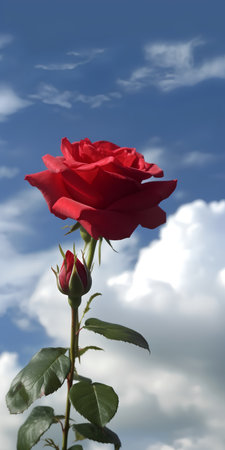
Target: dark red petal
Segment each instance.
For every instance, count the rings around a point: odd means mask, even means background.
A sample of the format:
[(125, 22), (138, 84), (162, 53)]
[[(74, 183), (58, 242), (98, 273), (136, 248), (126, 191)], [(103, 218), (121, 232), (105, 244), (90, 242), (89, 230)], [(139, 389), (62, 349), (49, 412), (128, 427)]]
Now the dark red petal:
[(74, 261), (74, 257), (73, 253), (68, 250), (66, 253), (65, 257), (66, 261), (66, 265), (64, 260), (61, 268), (59, 274), (59, 283), (62, 290), (65, 294), (67, 294), (69, 290), (69, 283), (71, 275), (73, 269)]
[(155, 164), (149, 164), (149, 168), (146, 171), (147, 174), (148, 172), (151, 176), (158, 177), (162, 177), (164, 176), (164, 172), (163, 171), (160, 167)]
[(169, 197), (176, 187), (177, 180), (172, 180), (168, 181), (154, 181), (142, 184), (140, 190), (135, 193), (122, 198), (119, 200), (114, 202), (108, 209), (115, 211), (130, 212), (134, 212), (139, 210), (143, 210), (151, 208), (159, 204), (163, 200), (168, 197)]
[(139, 224), (142, 226), (146, 228), (153, 229), (161, 225), (166, 222), (166, 213), (158, 206), (146, 210), (138, 212)]
[(99, 167), (94, 167), (92, 170), (84, 171), (78, 169), (65, 171), (62, 175), (66, 188), (70, 194), (69, 197), (81, 203), (86, 204), (94, 208), (105, 209), (112, 203), (122, 196), (126, 196), (135, 192), (141, 188), (141, 185), (132, 179), (124, 177), (119, 174), (106, 171)]
[[(25, 179), (33, 186), (37, 187), (41, 192), (45, 199), (48, 205), (50, 211), (52, 212), (52, 208), (55, 202), (61, 197), (69, 196), (65, 188), (60, 174), (53, 173), (47, 170), (45, 171), (34, 174), (26, 175)], [(61, 218), (64, 219), (67, 217), (63, 215), (56, 215)]]
[(57, 215), (62, 215), (77, 220), (94, 239), (98, 239), (100, 236), (114, 240), (122, 239), (130, 236), (138, 224), (137, 219), (131, 214), (125, 214), (118, 212), (91, 208), (85, 205), (68, 198), (60, 198), (55, 204), (52, 211)]

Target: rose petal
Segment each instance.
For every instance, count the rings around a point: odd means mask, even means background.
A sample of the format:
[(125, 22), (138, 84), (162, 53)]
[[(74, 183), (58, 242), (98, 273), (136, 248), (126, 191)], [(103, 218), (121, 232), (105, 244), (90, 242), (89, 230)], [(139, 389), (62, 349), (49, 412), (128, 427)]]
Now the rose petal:
[(70, 142), (67, 138), (63, 138), (61, 142), (61, 150), (68, 164), (73, 164), (80, 159), (79, 156), (79, 142), (70, 143)]
[(87, 274), (86, 270), (84, 266), (78, 258), (76, 260), (76, 267), (77, 271), (82, 283), (84, 288), (88, 287), (87, 286)]
[[(50, 211), (52, 212), (52, 208), (55, 202), (61, 197), (69, 196), (66, 190), (62, 181), (61, 174), (56, 174), (47, 170), (42, 172), (36, 173), (37, 174), (26, 175), (25, 179), (33, 186), (37, 187), (42, 193), (48, 205)], [(57, 216), (63, 219), (66, 219), (66, 216), (62, 215)]]
[(101, 140), (103, 141), (97, 141), (92, 144), (99, 150), (103, 150), (102, 149), (105, 151), (112, 152), (120, 147), (113, 143), (107, 141)]
[(120, 198), (122, 194), (125, 196), (134, 193), (141, 188), (141, 185), (134, 180), (120, 175), (120, 174), (110, 172), (103, 170), (98, 166), (94, 166), (92, 170), (86, 171), (80, 170), (78, 169), (74, 171), (70, 170), (64, 172), (62, 175), (65, 185), (70, 195), (68, 196), (79, 202), (84, 203), (92, 207), (101, 209), (106, 208), (118, 198)]
[(66, 265), (64, 260), (59, 273), (59, 280), (60, 286), (64, 293), (67, 294), (69, 289), (69, 283), (71, 275), (73, 269), (74, 261), (74, 256), (72, 252), (68, 250), (66, 253), (65, 257), (66, 261)]
[(154, 164), (149, 164), (149, 169), (148, 167), (147, 174), (148, 172), (151, 176), (158, 177), (162, 177), (164, 176), (164, 172), (163, 171), (158, 165)]
[(131, 195), (125, 196), (112, 204), (108, 209), (115, 211), (130, 212), (134, 212), (138, 210), (143, 210), (151, 208), (159, 204), (163, 200), (168, 197), (169, 197), (176, 187), (177, 180), (171, 180), (169, 181), (154, 181), (147, 183), (142, 184), (140, 190)]
[(66, 158), (62, 157), (54, 157), (51, 155), (47, 154), (43, 156), (42, 159), (46, 167), (52, 172), (58, 173), (66, 169), (67, 169), (67, 167), (64, 162)]
[(143, 227), (151, 229), (153, 229), (161, 225), (166, 222), (166, 213), (158, 206), (146, 210), (138, 212), (139, 224)]
[(102, 236), (107, 239), (117, 240), (125, 238), (130, 236), (138, 224), (137, 219), (131, 214), (126, 215), (119, 212), (104, 210), (94, 209), (68, 198), (61, 198), (54, 204), (53, 211), (57, 216), (62, 215), (77, 220), (95, 240)]

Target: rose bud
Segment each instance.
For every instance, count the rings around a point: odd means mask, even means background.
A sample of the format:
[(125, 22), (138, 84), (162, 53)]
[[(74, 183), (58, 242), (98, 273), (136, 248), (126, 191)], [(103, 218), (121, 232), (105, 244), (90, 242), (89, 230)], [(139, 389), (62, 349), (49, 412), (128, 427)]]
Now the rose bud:
[(90, 273), (83, 257), (83, 263), (77, 258), (76, 254), (68, 250), (65, 255), (60, 246), (60, 250), (63, 256), (64, 260), (60, 270), (57, 265), (57, 271), (53, 270), (56, 276), (58, 288), (63, 294), (68, 295), (69, 300), (79, 299), (90, 290), (92, 281)]

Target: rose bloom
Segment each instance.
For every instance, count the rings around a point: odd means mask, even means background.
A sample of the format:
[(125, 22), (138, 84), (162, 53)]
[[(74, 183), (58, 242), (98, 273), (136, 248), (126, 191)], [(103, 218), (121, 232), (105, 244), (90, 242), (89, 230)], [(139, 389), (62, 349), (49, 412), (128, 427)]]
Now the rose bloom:
[(79, 222), (94, 239), (101, 237), (108, 239), (117, 240), (129, 237), (138, 225), (152, 229), (166, 222), (166, 214), (158, 205), (161, 201), (170, 196), (176, 186), (177, 180), (141, 182), (152, 177), (163, 177), (163, 172), (157, 165), (145, 162), (144, 157), (133, 148), (121, 147), (106, 141), (98, 141), (93, 143), (87, 138), (78, 142), (70, 143), (67, 138), (63, 138), (61, 148), (63, 156), (54, 157), (48, 154), (42, 157), (47, 170), (24, 177), (32, 185), (37, 187), (42, 193), (51, 212), (61, 219), (71, 218)]

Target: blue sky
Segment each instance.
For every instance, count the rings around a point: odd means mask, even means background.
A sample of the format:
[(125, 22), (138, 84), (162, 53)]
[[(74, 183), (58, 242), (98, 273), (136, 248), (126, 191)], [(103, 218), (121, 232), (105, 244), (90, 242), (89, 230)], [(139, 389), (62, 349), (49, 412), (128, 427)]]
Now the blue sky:
[[(99, 356), (98, 368), (93, 368), (95, 355), (84, 360), (83, 371), (94, 372), (97, 381), (109, 382), (121, 392), (120, 416), (111, 423), (122, 439), (124, 449), (163, 450), (223, 450), (225, 438), (223, 424), (225, 413), (223, 386), (225, 371), (223, 360), (225, 279), (224, 238), (225, 212), (224, 194), (225, 178), (224, 137), (225, 55), (224, 2), (203, 0), (111, 1), (100, 0), (32, 1), (2, 0), (0, 8), (0, 200), (2, 213), (0, 220), (1, 266), (0, 323), (0, 373), (3, 396), (10, 380), (41, 346), (66, 344), (68, 338), (61, 319), (67, 316), (67, 310), (56, 290), (50, 267), (60, 263), (57, 243), (70, 247), (77, 235), (65, 239), (61, 220), (51, 215), (40, 193), (23, 181), (25, 174), (43, 170), (42, 156), (47, 153), (59, 156), (61, 137), (74, 141), (88, 137), (92, 140), (108, 140), (122, 146), (134, 147), (145, 155), (147, 161), (157, 163), (164, 171), (166, 179), (178, 178), (177, 191), (162, 205), (168, 215), (168, 223), (159, 231), (138, 229), (130, 240), (114, 244), (121, 252), (117, 255), (104, 248), (104, 278), (96, 266), (96, 288), (105, 293), (100, 305), (98, 300), (92, 315), (132, 326), (145, 334), (153, 347), (150, 362), (145, 354), (122, 344), (121, 349), (107, 342), (107, 354)], [(4, 405), (0, 409), (4, 448), (14, 450), (17, 429), (24, 417), (9, 417)], [(62, 412), (63, 400), (52, 399), (58, 412)], [(124, 387), (121, 379), (127, 371), (128, 376)], [(90, 450), (99, 450), (97, 445)]]

